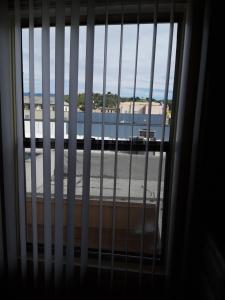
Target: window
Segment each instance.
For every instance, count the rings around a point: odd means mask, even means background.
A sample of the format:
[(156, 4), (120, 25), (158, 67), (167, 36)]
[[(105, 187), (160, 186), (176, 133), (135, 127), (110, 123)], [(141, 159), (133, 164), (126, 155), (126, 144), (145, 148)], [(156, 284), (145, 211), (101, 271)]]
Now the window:
[(163, 251), (163, 234), (165, 169), (168, 158), (173, 100), (178, 21), (174, 22), (174, 7), (169, 5), (168, 11), (161, 21), (160, 6), (136, 3), (131, 5), (115, 5), (94, 6), (93, 1), (89, 1), (87, 11), (74, 2), (67, 17), (63, 1), (57, 2), (54, 17), (50, 19), (50, 10), (47, 2), (43, 2), (41, 22), (31, 0), (29, 8), (29, 18), (21, 18), (22, 38), (23, 109), (24, 125), (24, 152), (18, 153), (25, 156), (26, 196), (26, 243), (31, 251), (34, 270), (34, 274), (38, 274), (38, 259), (44, 255), (45, 270), (47, 278), (51, 273), (51, 260), (54, 259), (55, 266), (54, 271), (56, 282), (60, 277), (64, 262), (68, 271), (72, 276), (75, 265), (79, 265), (82, 279), (90, 265), (95, 268), (100, 276), (103, 269), (110, 270), (112, 283), (114, 270), (131, 270), (140, 274), (140, 282), (143, 273), (150, 274), (159, 268)]

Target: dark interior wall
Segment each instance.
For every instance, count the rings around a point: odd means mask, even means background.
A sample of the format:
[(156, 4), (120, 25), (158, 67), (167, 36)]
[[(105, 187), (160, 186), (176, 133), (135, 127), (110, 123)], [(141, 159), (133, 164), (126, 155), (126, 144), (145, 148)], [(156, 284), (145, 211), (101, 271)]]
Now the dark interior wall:
[[(183, 111), (177, 113), (182, 113), (182, 120), (183, 124), (177, 125), (182, 127), (181, 130), (180, 154), (178, 170), (179, 176), (178, 175), (177, 191), (174, 199), (170, 199), (176, 202), (174, 211), (174, 239), (171, 246), (172, 248), (169, 264), (171, 265), (168, 277), (168, 287), (171, 293), (171, 299), (184, 299), (185, 295), (186, 295), (185, 286), (187, 280), (187, 268), (185, 256), (189, 255), (190, 249), (187, 249), (187, 245), (185, 245), (185, 230), (189, 239), (189, 228), (187, 228), (187, 222), (190, 222), (189, 217), (187, 212), (191, 203), (188, 202), (188, 195), (190, 178), (192, 147), (197, 99), (198, 82), (201, 51), (203, 25), (204, 9), (204, 0), (202, 1), (190, 1), (190, 18), (188, 18), (187, 34), (190, 36), (190, 52), (188, 68), (187, 83), (187, 89), (184, 98)], [(179, 99), (180, 102), (183, 99)]]
[(225, 218), (223, 206), (225, 188), (224, 149), (224, 124), (223, 95), (224, 77), (221, 72), (224, 53), (219, 30), (224, 26), (216, 1), (211, 1), (210, 6), (210, 26), (207, 65), (205, 76), (205, 83), (203, 105), (202, 109), (199, 142), (196, 169), (194, 196), (192, 202), (191, 226), (189, 230), (190, 242), (190, 250), (187, 257), (187, 289), (191, 294), (198, 293), (198, 299), (225, 299), (225, 270), (223, 265), (225, 261), (224, 253), (225, 247), (225, 237), (224, 233), (225, 223)]
[[(200, 121), (200, 127), (194, 176), (190, 176), (192, 148), (192, 138), (195, 128), (195, 112), (197, 101), (197, 95), (200, 57), (201, 53), (201, 42), (203, 29), (204, 5), (208, 1), (192, 1), (193, 25), (189, 75), (185, 117), (183, 133), (182, 153), (180, 179), (176, 211), (175, 240), (172, 261), (173, 265), (171, 285), (169, 287), (171, 291), (172, 299), (189, 299), (195, 297), (206, 300), (211, 299), (225, 299), (225, 237), (224, 233), (225, 225), (225, 216), (223, 207), (225, 187), (224, 164), (224, 127), (223, 120), (225, 119), (223, 105), (224, 100), (223, 94), (224, 78), (222, 64), (224, 57), (224, 49), (219, 31), (224, 26), (220, 8), (218, 2), (209, 0), (210, 8), (209, 36), (203, 100), (203, 104), (197, 121)], [(194, 191), (190, 200), (188, 199), (189, 183), (194, 178)], [(185, 243), (185, 233), (188, 235)]]

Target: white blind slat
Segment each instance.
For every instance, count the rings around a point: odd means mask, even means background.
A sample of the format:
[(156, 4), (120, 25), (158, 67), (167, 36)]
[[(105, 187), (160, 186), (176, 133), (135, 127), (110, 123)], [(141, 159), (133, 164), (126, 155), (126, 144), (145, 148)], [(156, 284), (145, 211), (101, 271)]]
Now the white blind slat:
[(98, 252), (99, 250), (98, 257), (98, 284), (100, 284), (101, 277), (102, 257), (102, 237), (103, 215), (103, 187), (104, 165), (104, 138), (105, 115), (106, 93), (106, 85), (107, 65), (107, 61), (108, 39), (108, 0), (106, 1), (105, 14), (105, 23), (104, 44), (104, 52), (103, 73), (103, 99), (101, 121), (102, 121), (101, 132), (101, 153), (100, 174), (100, 189), (99, 210), (99, 247)]
[[(151, 118), (152, 104), (153, 88), (154, 80), (155, 64), (156, 50), (157, 28), (158, 6), (158, 1), (156, 0), (154, 12), (154, 18), (153, 31), (152, 44), (151, 63), (150, 76), (149, 97), (148, 113), (147, 124), (147, 128), (146, 139), (148, 142), (149, 138), (149, 135), (151, 127)], [(146, 143), (145, 156), (145, 164), (144, 177), (143, 198), (142, 220), (141, 240), (140, 241), (140, 257), (139, 278), (139, 285), (141, 286), (142, 282), (143, 264), (143, 257), (144, 241), (145, 225), (146, 207), (147, 179), (149, 164), (149, 156), (148, 143)]]
[(164, 100), (163, 114), (162, 127), (162, 133), (160, 147), (160, 151), (159, 168), (157, 184), (157, 193), (156, 214), (154, 228), (154, 246), (152, 270), (152, 274), (154, 274), (155, 270), (156, 257), (157, 255), (159, 227), (158, 225), (159, 219), (159, 215), (160, 203), (162, 178), (163, 160), (164, 138), (165, 140), (165, 126), (167, 110), (168, 96), (169, 89), (170, 73), (171, 66), (172, 50), (173, 43), (174, 21), (174, 4), (172, 1), (171, 8), (170, 25), (169, 38), (168, 49), (167, 60), (166, 79), (165, 83)]
[(139, 47), (139, 42), (140, 22), (140, 15), (141, 5), (140, 0), (138, 1), (137, 18), (137, 29), (136, 40), (135, 61), (134, 79), (133, 88), (132, 111), (132, 116), (131, 133), (130, 150), (129, 157), (130, 155), (129, 162), (129, 168), (128, 189), (128, 199), (127, 220), (127, 232), (125, 250), (126, 255), (125, 260), (126, 265), (125, 282), (125, 286), (127, 283), (128, 261), (128, 247), (130, 231), (130, 212), (131, 192), (131, 181), (132, 173), (133, 149), (133, 145), (134, 125), (135, 103), (136, 94), (137, 78), (138, 59)]
[(124, 20), (124, 3), (122, 3), (121, 18), (120, 40), (119, 61), (118, 83), (117, 101), (116, 122), (116, 139), (115, 150), (114, 171), (113, 192), (113, 200), (112, 221), (112, 249), (111, 264), (110, 285), (112, 290), (113, 285), (114, 269), (114, 254), (115, 250), (116, 226), (116, 198), (117, 182), (117, 178), (118, 156), (118, 144), (119, 122), (119, 105), (120, 101), (121, 83), (122, 64), (123, 48), (123, 42)]
[(62, 279), (63, 263), (63, 188), (64, 166), (64, 51), (65, 21), (64, 0), (59, 0), (56, 4), (56, 25), (55, 48), (55, 246), (54, 244), (55, 252), (55, 281), (56, 287), (60, 282), (61, 277)]
[(45, 278), (47, 283), (50, 279), (52, 262), (51, 243), (52, 245), (51, 228), (51, 218), (52, 220), (51, 211), (51, 157), (50, 134), (50, 29), (49, 22), (50, 24), (49, 15), (49, 1), (43, 0), (42, 3), (42, 93), (43, 115), (43, 188), (44, 210), (44, 248), (45, 270)]
[(37, 214), (36, 191), (36, 153), (35, 130), (35, 99), (34, 76), (34, 15), (33, 0), (31, 0), (29, 4), (29, 89), (30, 111), (30, 129), (31, 147), (30, 152), (31, 150), (31, 190), (32, 212), (32, 234), (33, 264), (34, 278), (37, 279), (38, 267), (38, 245), (37, 222)]
[(92, 118), (92, 104), (93, 82), (93, 73), (94, 51), (94, 0), (89, 0), (88, 3), (87, 28), (86, 51), (85, 83), (85, 104), (84, 127), (84, 135), (83, 174), (82, 204), (82, 214), (81, 247), (81, 283), (83, 280), (87, 270), (88, 260), (88, 229), (89, 207), (90, 181), (91, 152), (91, 140)]
[(25, 175), (24, 156), (23, 133), (23, 119), (20, 117), (23, 115), (22, 82), (22, 60), (21, 62), (22, 52), (21, 48), (22, 44), (21, 37), (22, 33), (21, 30), (21, 26), (20, 5), (19, 0), (16, 0), (15, 3), (15, 66), (16, 88), (16, 106), (17, 138), (17, 148), (18, 170), (18, 182), (19, 204), (19, 210), (20, 238), (21, 272), (24, 279), (26, 275), (27, 262), (26, 231), (26, 219), (25, 186)]
[(67, 219), (67, 279), (71, 279), (73, 274), (74, 266), (74, 229), (75, 223), (74, 216), (76, 184), (76, 161), (77, 157), (76, 153), (77, 117), (77, 109), (78, 87), (78, 64), (79, 60), (78, 56), (79, 50), (79, 27), (80, 5), (79, 1), (73, 1), (71, 11), (71, 16), (70, 59), (69, 91), (69, 137), (68, 160), (68, 185), (67, 196), (68, 200)]

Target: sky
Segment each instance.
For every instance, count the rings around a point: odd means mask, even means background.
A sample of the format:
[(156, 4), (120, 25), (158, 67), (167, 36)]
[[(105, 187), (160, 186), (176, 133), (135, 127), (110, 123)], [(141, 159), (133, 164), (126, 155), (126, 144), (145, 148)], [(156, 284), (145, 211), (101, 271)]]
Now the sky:
[[(136, 92), (136, 97), (147, 98), (149, 94), (151, 59), (152, 42), (153, 28), (153, 24), (140, 24), (137, 71)], [(133, 97), (134, 93), (134, 85), (135, 63), (136, 51), (137, 25), (129, 24), (124, 25), (122, 57), (121, 92), (121, 97)], [(169, 24), (158, 24), (157, 34), (156, 51), (154, 81), (153, 94), (153, 98), (158, 99), (163, 99), (164, 95), (168, 49), (169, 35)], [(119, 56), (120, 40), (120, 25), (109, 25), (108, 30), (107, 72), (106, 79), (106, 92), (117, 93), (118, 89)], [(94, 63), (93, 92), (97, 92), (102, 93), (103, 87), (104, 40), (105, 25), (95, 25)], [(41, 28), (35, 28), (34, 33), (34, 61), (35, 83), (35, 93), (41, 93), (42, 89), (41, 40)], [(80, 26), (79, 37), (79, 66), (78, 93), (84, 92), (85, 80), (86, 33), (86, 26)], [(24, 92), (29, 93), (29, 29), (23, 29), (22, 34)], [(55, 91), (55, 28), (51, 26), (50, 33), (50, 90), (53, 95)], [(69, 70), (70, 38), (70, 27), (65, 27), (65, 59), (64, 82), (64, 95), (69, 94)], [(177, 25), (175, 24), (174, 30), (172, 54), (169, 91), (170, 100), (172, 96), (174, 73), (177, 30)]]

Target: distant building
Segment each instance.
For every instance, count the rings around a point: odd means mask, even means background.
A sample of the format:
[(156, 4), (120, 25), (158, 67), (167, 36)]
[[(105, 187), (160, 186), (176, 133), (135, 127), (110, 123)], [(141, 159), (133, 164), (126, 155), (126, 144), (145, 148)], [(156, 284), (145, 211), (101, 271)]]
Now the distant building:
[[(148, 101), (144, 101), (142, 102), (135, 102), (134, 105), (134, 113), (137, 114), (148, 114), (149, 107), (149, 103)], [(42, 96), (35, 96), (35, 118), (38, 119), (42, 119), (42, 111), (43, 109)], [(120, 102), (119, 108), (119, 112), (121, 113), (125, 113), (132, 114), (133, 112), (133, 102), (131, 101), (128, 101), (124, 102)], [(160, 102), (156, 102), (154, 101), (152, 102), (151, 113), (153, 115), (162, 115), (163, 113), (163, 109), (164, 105)], [(29, 96), (24, 96), (24, 109), (25, 119), (30, 117), (30, 101)], [(51, 118), (55, 118), (55, 98), (54, 96), (50, 96), (50, 110)], [(69, 107), (69, 103), (65, 101), (64, 102), (64, 117), (68, 119)], [(115, 113), (117, 112), (117, 108), (109, 107), (105, 107), (105, 112), (108, 113)], [(102, 108), (100, 107), (92, 111), (101, 113), (102, 112)], [(77, 111), (82, 111), (78, 106)]]
[[(147, 101), (143, 102), (135, 102), (134, 105), (134, 113), (137, 114), (148, 114), (149, 106), (149, 102)], [(120, 113), (133, 113), (133, 103), (132, 101), (126, 102), (120, 102)], [(159, 102), (152, 102), (151, 114), (155, 114), (158, 115), (163, 114), (163, 104)]]
[[(35, 111), (42, 111), (43, 107), (42, 98), (42, 96), (35, 96), (34, 103), (35, 101)], [(30, 110), (30, 101), (29, 96), (24, 96), (24, 110)], [(50, 111), (55, 111), (55, 98), (54, 96), (50, 96)], [(65, 101), (64, 102), (64, 112), (68, 112), (69, 110), (69, 103)]]
[[(117, 108), (107, 107), (105, 107), (105, 113), (116, 113), (117, 112)], [(104, 110), (101, 108), (97, 110), (94, 111), (97, 112), (101, 112)]]

